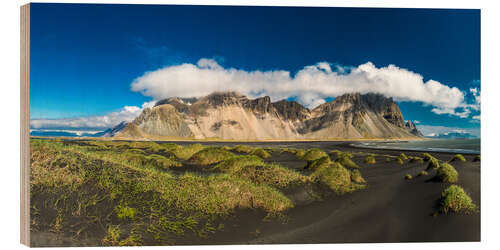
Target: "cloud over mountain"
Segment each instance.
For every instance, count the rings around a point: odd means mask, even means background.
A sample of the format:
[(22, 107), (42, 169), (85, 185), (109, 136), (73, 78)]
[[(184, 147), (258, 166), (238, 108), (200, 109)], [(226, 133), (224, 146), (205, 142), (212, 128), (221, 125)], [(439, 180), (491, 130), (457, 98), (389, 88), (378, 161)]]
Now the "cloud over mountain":
[(30, 127), (33, 129), (74, 129), (83, 128), (87, 129), (91, 128), (98, 129), (102, 129), (112, 127), (118, 124), (123, 121), (131, 121), (137, 117), (141, 113), (142, 109), (136, 106), (124, 106), (121, 110), (104, 115), (100, 116), (87, 116), (74, 118), (52, 119), (32, 119), (30, 122)]
[(248, 71), (232, 68), (224, 68), (214, 60), (203, 58), (196, 65), (188, 63), (166, 67), (146, 73), (133, 81), (131, 89), (157, 100), (170, 97), (197, 97), (206, 95), (216, 91), (234, 90), (253, 98), (265, 95), (270, 96), (273, 101), (293, 97), (306, 106), (311, 108), (325, 102), (325, 98), (339, 96), (346, 93), (357, 92), (364, 93), (373, 92), (392, 97), (398, 101), (420, 102), (433, 107), (432, 112), (439, 114), (447, 114), (459, 116), (464, 118), (469, 116), (470, 110), (476, 107), (466, 103), (463, 92), (455, 87), (451, 87), (434, 80), (424, 81), (422, 75), (394, 65), (379, 68), (370, 62), (354, 67), (345, 67), (331, 64), (327, 62), (320, 62), (314, 65), (306, 66), (293, 75), (288, 71), (282, 70), (260, 71)]

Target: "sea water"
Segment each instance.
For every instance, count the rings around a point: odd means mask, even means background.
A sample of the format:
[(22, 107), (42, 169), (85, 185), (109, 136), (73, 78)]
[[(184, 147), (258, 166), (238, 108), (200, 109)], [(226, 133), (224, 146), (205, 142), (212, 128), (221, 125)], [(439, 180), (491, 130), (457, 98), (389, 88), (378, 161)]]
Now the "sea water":
[(481, 147), (480, 139), (427, 139), (429, 140), (409, 141), (388, 141), (366, 142), (354, 143), (353, 146), (363, 147), (370, 148), (380, 148), (385, 149), (425, 151), (444, 152), (463, 153), (480, 154), (480, 145)]

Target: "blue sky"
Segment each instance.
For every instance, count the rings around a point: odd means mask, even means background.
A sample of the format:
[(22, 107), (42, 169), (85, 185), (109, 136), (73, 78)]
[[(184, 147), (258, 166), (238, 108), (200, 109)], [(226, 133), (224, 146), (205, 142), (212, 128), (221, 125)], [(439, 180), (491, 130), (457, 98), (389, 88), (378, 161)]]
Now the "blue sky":
[[(340, 92), (312, 91), (305, 96), (293, 89), (275, 94), (272, 84), (301, 84), (300, 74), (327, 73), (332, 83), (352, 87), (366, 75), (376, 76), (364, 86), (384, 86), (389, 81), (395, 81), (395, 87), (385, 94), (394, 93), (406, 119), (417, 120), (420, 126), (440, 126), (449, 128), (470, 130), (477, 134), (480, 127), (478, 103), (470, 88), (476, 88), (480, 94), (480, 10), (457, 10), (353, 8), (214, 7), (204, 6), (35, 4), (31, 4), (31, 116), (40, 128), (54, 126), (50, 121), (59, 120), (58, 127), (95, 126), (101, 128), (122, 118), (131, 119), (144, 103), (173, 94), (185, 95), (189, 92), (176, 89), (175, 85), (195, 89), (212, 90), (209, 80), (201, 87), (191, 82), (173, 81), (172, 74), (194, 70), (194, 76), (229, 76), (232, 71), (238, 71), (239, 76), (230, 80), (239, 82), (242, 92), (249, 91), (249, 95), (268, 94), (275, 98), (288, 97), (297, 98), (312, 107), (326, 98), (322, 93), (333, 95)], [(405, 90), (404, 79), (408, 74), (414, 81), (409, 80), (408, 88), (424, 89), (413, 96)], [(248, 79), (264, 82), (253, 89), (244, 87)], [(429, 80), (433, 80), (448, 88), (430, 88)], [(274, 72), (288, 72), (289, 77), (269, 76)], [(263, 78), (253, 78), (254, 72), (263, 73)], [(97, 123), (79, 123), (97, 118)], [(452, 106), (443, 104), (449, 96)], [(314, 66), (314, 72), (304, 69), (308, 66)], [(420, 84), (415, 75), (423, 77)], [(378, 78), (390, 74), (386, 80)], [(455, 86), (463, 96), (453, 90)], [(386, 68), (393, 64), (397, 68)]]

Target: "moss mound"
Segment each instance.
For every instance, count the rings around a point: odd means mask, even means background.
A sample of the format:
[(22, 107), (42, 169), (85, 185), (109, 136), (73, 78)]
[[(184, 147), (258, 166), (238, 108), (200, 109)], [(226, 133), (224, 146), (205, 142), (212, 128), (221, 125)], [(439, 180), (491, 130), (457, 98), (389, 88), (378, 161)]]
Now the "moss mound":
[(363, 184), (367, 182), (365, 180), (362, 176), (361, 173), (358, 169), (355, 169), (351, 170), (351, 181), (356, 182), (354, 183), (359, 183)]
[(436, 177), (441, 181), (443, 182), (454, 183), (458, 181), (458, 173), (453, 166), (447, 163), (443, 163), (437, 171)]
[(461, 154), (457, 154), (449, 161), (451, 162), (455, 161), (459, 161), (466, 162), (466, 161), (465, 157)]
[(302, 159), (306, 153), (306, 150), (302, 149), (297, 149), (293, 150), (293, 152), (298, 158)]
[[(204, 237), (219, 229), (218, 218), (228, 215), (238, 208), (261, 209), (272, 216), (293, 207), (292, 201), (276, 189), (268, 185), (262, 184), (258, 185), (249, 180), (222, 173), (208, 176), (200, 176), (193, 174), (173, 175), (169, 173), (145, 166), (137, 166), (126, 161), (119, 163), (115, 157), (116, 151), (100, 152), (89, 146), (64, 145), (53, 141), (47, 142), (31, 141), (31, 179), (30, 188), (32, 216), (31, 221), (38, 226), (31, 228), (35, 232), (64, 232), (65, 236), (78, 240), (87, 240), (89, 235), (103, 240), (96, 244), (111, 245), (157, 245), (174, 244), (172, 240), (187, 233)], [(273, 174), (280, 176), (284, 174)]]
[(238, 178), (249, 180), (258, 185), (263, 184), (278, 188), (284, 188), (293, 184), (299, 184), (307, 181), (308, 177), (304, 176), (297, 172), (277, 164), (267, 164), (259, 157), (252, 155), (241, 155), (232, 157), (218, 164), (214, 168)]
[(340, 163), (342, 166), (350, 168), (360, 168), (352, 159), (347, 156), (343, 157), (341, 157), (336, 159), (335, 162)]
[(427, 176), (428, 174), (428, 172), (426, 171), (423, 171), (419, 172), (420, 173), (416, 176)]
[(404, 160), (400, 157), (399, 156), (396, 160), (397, 163), (401, 165), (405, 164), (404, 163)]
[(260, 157), (264, 159), (270, 158), (271, 156), (271, 154), (266, 150), (262, 148), (258, 148), (254, 149), (251, 153), (251, 155), (255, 155)]
[(408, 160), (408, 157), (403, 153), (401, 153), (400, 156), (400, 158), (404, 160)]
[(252, 147), (245, 145), (236, 145), (233, 149), (235, 152), (240, 153), (245, 153), (247, 154), (252, 152), (253, 151), (253, 147)]
[(337, 157), (340, 157), (342, 155), (342, 151), (338, 150), (334, 149), (336, 150), (331, 150), (329, 153), (329, 154), (334, 155)]
[(441, 210), (443, 213), (454, 212), (458, 213), (460, 212), (469, 213), (475, 211), (476, 207), (471, 198), (466, 193), (462, 188), (456, 185), (451, 185), (442, 192), (441, 199)]
[(430, 158), (429, 158), (428, 162), (429, 162), (427, 167), (426, 170), (433, 170), (438, 169), (440, 168), (440, 164), (438, 160), (436, 158), (432, 157)]
[(412, 156), (407, 157), (409, 158), (410, 162), (416, 162), (423, 163), (424, 161), (424, 159), (420, 157)]
[(325, 152), (321, 150), (316, 148), (313, 148), (305, 152), (304, 157), (303, 155), (302, 159), (308, 161), (313, 161), (320, 158), (324, 157), (328, 157), (328, 154)]
[(423, 152), (422, 157), (424, 160), (425, 161), (429, 161), (431, 158), (435, 158), (433, 156), (428, 153), (424, 153)]
[(173, 147), (173, 149), (171, 152), (179, 159), (183, 160), (187, 160), (191, 158), (194, 154), (204, 149), (205, 148), (203, 145), (199, 144), (194, 144), (187, 146), (183, 146)]
[(327, 156), (323, 156), (325, 157), (322, 157), (313, 161), (309, 162), (307, 166), (306, 165), (306, 169), (312, 170), (313, 171), (325, 165), (329, 165), (331, 162), (330, 158)]
[(350, 172), (339, 163), (334, 162), (330, 164), (319, 168), (311, 174), (311, 178), (312, 178), (318, 182), (327, 186), (333, 191), (338, 194), (341, 194), (349, 191), (351, 187), (351, 179)]
[(234, 154), (230, 152), (214, 147), (209, 147), (211, 148), (206, 148), (194, 154), (189, 160), (189, 162), (193, 164), (206, 165), (217, 163), (230, 158), (234, 156)]
[(375, 156), (369, 156), (365, 158), (365, 163), (370, 164), (375, 164), (376, 162), (375, 158), (373, 157)]

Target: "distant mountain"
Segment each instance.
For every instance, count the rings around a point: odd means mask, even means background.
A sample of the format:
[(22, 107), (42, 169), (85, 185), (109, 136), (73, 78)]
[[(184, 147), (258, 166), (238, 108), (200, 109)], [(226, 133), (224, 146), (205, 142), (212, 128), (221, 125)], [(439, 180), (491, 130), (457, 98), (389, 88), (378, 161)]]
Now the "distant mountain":
[(438, 134), (432, 134), (425, 136), (429, 138), (449, 139), (456, 139), (465, 138), (463, 139), (472, 138), (477, 138), (477, 137), (472, 135), (468, 132), (464, 131), (452, 131), (454, 132), (449, 132)]
[(412, 121), (408, 120), (405, 125), (405, 126), (410, 132), (411, 133), (416, 136), (421, 137), (423, 137), (423, 134), (417, 129), (415, 125)]
[(119, 123), (119, 124), (112, 128), (110, 128), (102, 132), (95, 134), (96, 137), (112, 137), (116, 135), (116, 134), (120, 132), (125, 128), (128, 123), (123, 121), (124, 122)]
[(268, 96), (255, 99), (250, 99), (245, 96), (235, 92), (217, 92), (198, 99), (169, 98), (158, 102), (154, 107), (145, 109), (134, 121), (127, 124), (122, 130), (115, 134), (114, 138), (157, 139), (180, 138), (194, 138), (199, 139), (212, 138), (245, 140), (288, 139), (387, 138), (414, 138), (421, 135), (412, 122), (405, 124), (403, 116), (398, 106), (392, 99), (379, 94), (362, 94), (356, 93), (339, 96), (334, 101), (320, 105), (311, 110), (294, 101), (283, 100), (273, 103)]

